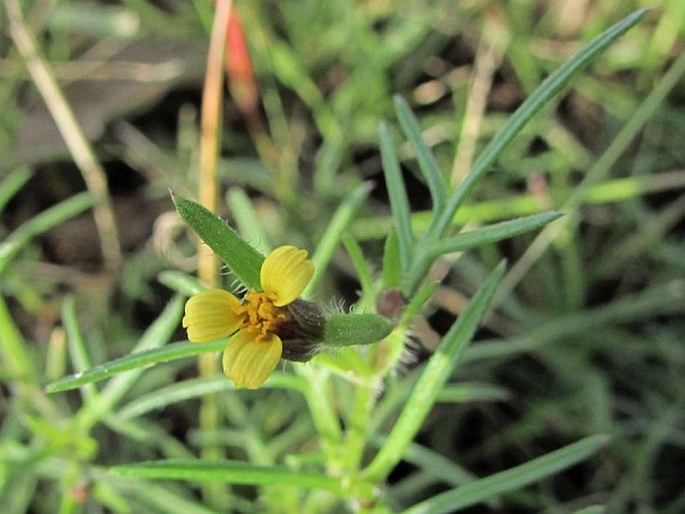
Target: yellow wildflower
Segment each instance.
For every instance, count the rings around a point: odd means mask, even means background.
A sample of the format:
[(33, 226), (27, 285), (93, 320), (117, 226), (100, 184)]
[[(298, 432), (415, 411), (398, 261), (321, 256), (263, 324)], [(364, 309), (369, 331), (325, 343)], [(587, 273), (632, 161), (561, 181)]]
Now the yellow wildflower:
[(216, 289), (204, 291), (191, 297), (186, 303), (183, 325), (187, 329), (188, 339), (196, 343), (208, 342), (234, 335), (225, 348), (222, 361), (224, 373), (239, 387), (259, 388), (275, 369), (283, 353), (283, 343), (277, 332), (280, 325), (291, 317), (286, 306), (297, 299), (311, 279), (314, 272), (314, 265), (307, 257), (307, 252), (292, 246), (281, 246), (269, 254), (263, 262), (260, 272), (261, 291), (250, 290), (241, 301), (228, 291)]

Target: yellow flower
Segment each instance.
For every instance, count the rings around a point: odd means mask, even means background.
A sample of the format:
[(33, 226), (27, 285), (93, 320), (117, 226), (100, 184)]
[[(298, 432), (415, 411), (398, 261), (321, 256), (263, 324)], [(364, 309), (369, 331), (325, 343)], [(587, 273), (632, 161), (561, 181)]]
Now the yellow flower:
[(261, 291), (250, 290), (244, 297), (242, 302), (232, 294), (224, 290), (215, 289), (202, 292), (191, 297), (186, 303), (183, 327), (187, 328), (188, 339), (192, 342), (202, 343), (233, 336), (225, 348), (222, 361), (224, 373), (239, 387), (254, 389), (260, 387), (277, 366), (283, 352), (283, 345), (278, 333), (278, 326), (290, 316), (286, 306), (297, 299), (311, 279), (314, 272), (314, 265), (307, 257), (307, 252), (292, 246), (281, 246), (269, 254), (263, 262), (260, 272)]

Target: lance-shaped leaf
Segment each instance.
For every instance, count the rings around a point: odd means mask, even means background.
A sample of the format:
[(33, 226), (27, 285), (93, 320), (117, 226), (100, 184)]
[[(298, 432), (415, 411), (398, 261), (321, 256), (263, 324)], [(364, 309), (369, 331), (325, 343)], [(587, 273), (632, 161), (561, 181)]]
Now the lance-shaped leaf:
[(236, 231), (219, 217), (201, 205), (179, 195), (172, 193), (172, 199), (178, 212), (188, 224), (231, 270), (244, 285), (253, 289), (260, 290), (260, 269), (265, 257), (238, 235)]
[(142, 478), (187, 480), (196, 482), (201, 481), (216, 481), (235, 484), (260, 485), (286, 484), (303, 487), (328, 490), (341, 494), (344, 488), (340, 479), (320, 474), (310, 473), (282, 467), (270, 466), (259, 466), (237, 461), (207, 461), (191, 459), (172, 459), (174, 460), (151, 461), (113, 467), (109, 469), (112, 474), (131, 477)]
[(527, 232), (535, 230), (560, 217), (562, 213), (552, 211), (544, 213), (514, 219), (479, 228), (471, 231), (460, 233), (439, 242), (433, 246), (428, 254), (432, 261), (441, 255), (452, 252), (464, 251), (476, 247), (510, 238)]
[(225, 339), (215, 342), (203, 344), (190, 344), (186, 342), (169, 344), (163, 347), (134, 353), (125, 356), (60, 379), (45, 385), (45, 392), (52, 393), (70, 390), (86, 384), (96, 382), (120, 373), (157, 364), (199, 355), (205, 353), (222, 351), (226, 345)]
[(444, 208), (435, 223), (431, 223), (428, 239), (439, 240), (448, 229), (456, 212), (475, 186), (495, 162), (501, 153), (520, 131), (545, 104), (568, 84), (573, 77), (577, 74), (612, 43), (644, 17), (650, 9), (642, 9), (633, 13), (597, 36), (577, 53), (546, 78), (540, 85), (521, 105), (500, 129), (495, 136), (479, 155), (466, 178), (448, 199)]

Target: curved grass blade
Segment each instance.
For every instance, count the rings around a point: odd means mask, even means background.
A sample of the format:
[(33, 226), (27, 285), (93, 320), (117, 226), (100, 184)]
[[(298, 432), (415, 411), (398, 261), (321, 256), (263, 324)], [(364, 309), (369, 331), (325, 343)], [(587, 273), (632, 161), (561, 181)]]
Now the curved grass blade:
[(20, 167), (5, 175), (0, 183), (0, 212), (2, 212), (7, 204), (16, 193), (33, 177), (33, 173), (26, 167)]
[(269, 237), (250, 199), (247, 194), (242, 188), (237, 187), (233, 187), (226, 193), (226, 201), (240, 234), (251, 241), (257, 251), (266, 254), (270, 252), (273, 248)]
[(361, 286), (362, 296), (370, 296), (373, 292), (374, 284), (371, 271), (361, 248), (357, 241), (348, 233), (344, 233), (341, 238), (350, 259), (354, 268)]
[(521, 488), (567, 468), (587, 458), (604, 446), (609, 442), (609, 437), (605, 435), (594, 435), (530, 461), (523, 464), (464, 485), (433, 497), (414, 506), (404, 511), (404, 514), (438, 514), (451, 512), (477, 504), (500, 494)]
[(415, 386), (395, 425), (392, 429), (384, 445), (363, 473), (364, 477), (372, 481), (382, 481), (401, 459), (404, 452), (418, 432), (430, 410), (438, 399), (440, 393), (466, 349), (487, 310), (505, 270), (503, 261), (493, 271), (469, 303), (466, 308), (443, 338), (437, 350), (429, 360)]
[(492, 166), (501, 153), (533, 116), (577, 74), (618, 38), (642, 19), (650, 11), (646, 8), (635, 12), (614, 25), (596, 37), (543, 81), (540, 85), (521, 105), (501, 128), (475, 161), (468, 175), (448, 200), (445, 208), (428, 234), (428, 240), (437, 241), (447, 231), (456, 212), (478, 182)]
[(232, 271), (243, 284), (252, 289), (260, 290), (260, 271), (264, 256), (238, 235), (236, 231), (227, 224), (219, 217), (200, 204), (172, 192), (172, 199), (177, 210), (181, 216), (202, 239)]
[(259, 466), (249, 464), (244, 462), (224, 460), (220, 461), (207, 461), (191, 459), (172, 459), (159, 461), (150, 461), (126, 465), (115, 466), (109, 469), (112, 474), (129, 477), (142, 478), (185, 480), (197, 482), (214, 481), (236, 484), (251, 485), (265, 485), (284, 484), (309, 488), (329, 490), (342, 495), (343, 489), (341, 480), (323, 475), (299, 471), (283, 467)]
[(96, 382), (120, 373), (175, 360), (191, 357), (210, 352), (217, 352), (224, 349), (227, 341), (223, 340), (210, 343), (198, 344), (192, 344), (187, 342), (173, 343), (160, 348), (130, 354), (126, 356), (72, 375), (57, 380), (46, 385), (44, 389), (48, 394), (70, 390), (86, 384)]
[(50, 229), (75, 216), (93, 206), (93, 201), (90, 193), (84, 192), (75, 195), (43, 211), (24, 223), (12, 232), (0, 245), (0, 274), (17, 254), (23, 248), (34, 238)]
[(331, 220), (324, 232), (316, 248), (312, 254), (311, 259), (315, 266), (315, 271), (313, 276), (301, 296), (306, 299), (310, 297), (313, 291), (323, 276), (339, 244), (342, 235), (345, 231), (356, 213), (361, 204), (367, 197), (371, 189), (371, 183), (365, 182), (359, 186), (346, 196), (338, 207)]
[[(119, 374), (111, 380), (103, 387), (97, 400), (86, 403), (77, 414), (77, 421), (83, 430), (88, 430), (101, 419), (111, 413), (114, 407), (136, 382), (144, 370), (139, 368)], [(141, 352), (155, 349), (166, 345), (178, 326), (184, 307), (184, 298), (180, 296), (174, 296), (166, 305), (163, 311), (145, 331), (135, 346), (133, 352)]]

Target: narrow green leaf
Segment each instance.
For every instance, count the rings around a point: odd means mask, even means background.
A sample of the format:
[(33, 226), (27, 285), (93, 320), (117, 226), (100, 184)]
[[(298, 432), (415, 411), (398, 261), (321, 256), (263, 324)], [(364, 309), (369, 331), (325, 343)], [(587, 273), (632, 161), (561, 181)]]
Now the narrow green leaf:
[(475, 161), (467, 177), (447, 201), (445, 208), (429, 234), (429, 239), (438, 240), (446, 233), (456, 212), (475, 186), (495, 162), (501, 153), (520, 131), (548, 101), (570, 82), (572, 78), (584, 68), (613, 42), (642, 19), (650, 9), (641, 9), (628, 16), (596, 37), (543, 81), (540, 85), (521, 105), (501, 128)]
[(428, 254), (431, 262), (443, 254), (467, 250), (476, 247), (510, 238), (528, 232), (535, 230), (560, 217), (562, 213), (552, 211), (544, 213), (523, 217), (483, 227), (467, 232), (460, 233), (439, 242), (432, 246)]
[[(82, 372), (92, 367), (92, 362), (77, 318), (74, 297), (70, 295), (63, 301), (61, 314), (62, 320), (66, 333), (70, 356), (74, 369), (78, 372)], [(91, 399), (98, 394), (92, 385), (89, 385), (82, 390), (85, 398)]]
[(339, 479), (320, 474), (309, 473), (282, 467), (258, 466), (238, 461), (209, 461), (189, 459), (173, 459), (158, 461), (150, 461), (126, 465), (115, 466), (109, 469), (112, 474), (117, 475), (138, 478), (148, 478), (170, 480), (186, 480), (195, 482), (216, 481), (235, 484), (252, 485), (265, 485), (284, 484), (309, 488), (329, 490), (341, 494), (343, 490), (342, 484)]
[(401, 265), (403, 270), (407, 270), (412, 260), (413, 248), (413, 234), (411, 226), (410, 209), (406, 188), (403, 180), (395, 147), (390, 138), (386, 124), (382, 123), (380, 127), (380, 145), (383, 169), (391, 208), (396, 226), (397, 232)]
[(569, 467), (587, 458), (604, 446), (609, 442), (609, 437), (604, 435), (594, 435), (520, 465), (479, 480), (474, 481), (426, 500), (404, 511), (404, 514), (438, 514), (451, 512), (477, 504), (500, 494), (522, 488)]
[(158, 279), (160, 283), (168, 287), (172, 290), (183, 296), (191, 296), (205, 290), (207, 286), (202, 284), (202, 283), (198, 278), (176, 270), (166, 270), (158, 273)]
[(415, 316), (417, 316), (423, 306), (437, 289), (439, 284), (436, 282), (428, 282), (413, 296), (407, 305), (401, 319), (400, 324), (408, 328), (411, 326)]
[(20, 167), (7, 174), (0, 182), (0, 212), (2, 212), (6, 205), (15, 194), (32, 178), (33, 174), (27, 167)]
[(227, 192), (226, 201), (240, 233), (243, 238), (249, 238), (250, 244), (254, 246), (256, 250), (267, 255), (273, 249), (269, 238), (249, 197), (242, 188), (234, 187)]
[(472, 248), (506, 239), (538, 228), (560, 217), (561, 213), (550, 211), (550, 212), (538, 214), (498, 223), (471, 231), (460, 233), (441, 241), (431, 244), (424, 250), (418, 253), (411, 268), (406, 275), (403, 284), (403, 292), (406, 296), (410, 297), (426, 275), (430, 267), (437, 258), (447, 253), (467, 250)]
[(157, 364), (192, 357), (211, 352), (217, 352), (223, 350), (226, 344), (225, 339), (210, 343), (194, 344), (186, 342), (172, 343), (160, 348), (133, 353), (128, 355), (91, 368), (85, 371), (76, 373), (47, 384), (44, 389), (48, 394), (70, 390), (86, 384), (96, 382), (123, 372), (138, 369)]
[(236, 231), (215, 214), (196, 202), (172, 193), (172, 199), (180, 215), (203, 240), (231, 270), (244, 285), (250, 288), (260, 290), (260, 271), (264, 256), (238, 235)]
[[(194, 499), (189, 495), (184, 494), (186, 491), (178, 491), (167, 486), (153, 484), (148, 481), (128, 481), (124, 489), (118, 483), (117, 487), (126, 490), (126, 496), (134, 497), (137, 501), (136, 503), (142, 504), (144, 512), (162, 512), (165, 514), (220, 514), (221, 510), (211, 509), (204, 505), (202, 499)], [(139, 507), (132, 510), (125, 510), (120, 512), (135, 512)]]
[(301, 296), (306, 299), (310, 297), (313, 291), (325, 273), (332, 258), (339, 245), (341, 236), (345, 231), (362, 203), (368, 195), (372, 186), (368, 183), (362, 183), (344, 198), (324, 232), (316, 248), (311, 257), (311, 259), (315, 266), (315, 272), (313, 277)]
[(396, 288), (400, 286), (402, 271), (399, 252), (399, 243), (396, 230), (391, 230), (386, 239), (384, 247), (383, 260), (382, 281), (385, 289)]
[(362, 291), (364, 295), (370, 295), (373, 291), (373, 281), (369, 265), (364, 256), (362, 249), (358, 243), (350, 234), (346, 232), (342, 236), (342, 241), (348, 254), (359, 279)]
[[(35, 358), (29, 350), (30, 350), (16, 324), (2, 295), (0, 295), (0, 357), (5, 372), (10, 372), (13, 379), (18, 380), (27, 380), (31, 379), (36, 371), (35, 362)], [(6, 374), (3, 379), (7, 378)]]
[(74, 296), (69, 295), (64, 301), (62, 307), (62, 322), (65, 328), (69, 345), (70, 352), (74, 369), (80, 372), (92, 367), (92, 362), (87, 350), (83, 335), (77, 321)]
[(479, 401), (479, 402), (496, 401), (504, 401), (511, 397), (509, 393), (505, 388), (489, 384), (465, 383), (458, 383), (460, 384), (448, 385), (443, 389), (438, 396), (438, 402), (448, 403), (459, 403)]
[(0, 245), (0, 274), (17, 254), (23, 248), (34, 238), (52, 228), (90, 208), (93, 202), (89, 193), (79, 193), (43, 211), (24, 223), (12, 232)]
[(413, 148), (419, 163), (419, 167), (427, 183), (432, 199), (433, 204), (432, 208), (434, 217), (444, 209), (445, 198), (448, 191), (448, 186), (440, 170), (432, 152), (422, 137), (421, 128), (418, 122), (405, 100), (399, 96), (394, 97), (396, 113), (402, 129)]
[[(456, 486), (475, 480), (477, 477), (466, 469), (458, 465), (451, 459), (430, 448), (422, 446), (418, 444), (412, 443), (407, 449), (403, 459), (423, 470), (430, 475), (435, 477), (448, 484)], [(382, 447), (382, 441), (379, 441), (379, 447)]]
[(505, 267), (503, 262), (497, 266), (474, 296), (464, 311), (443, 338), (436, 351), (426, 365), (396, 423), (393, 427), (384, 445), (363, 473), (364, 477), (373, 481), (382, 481), (401, 459), (404, 452), (422, 425), (425, 419), (467, 347), (487, 310), (498, 285), (504, 275)]

